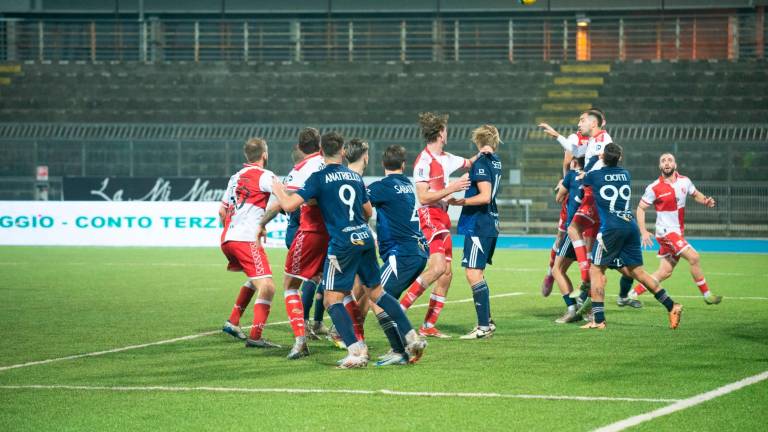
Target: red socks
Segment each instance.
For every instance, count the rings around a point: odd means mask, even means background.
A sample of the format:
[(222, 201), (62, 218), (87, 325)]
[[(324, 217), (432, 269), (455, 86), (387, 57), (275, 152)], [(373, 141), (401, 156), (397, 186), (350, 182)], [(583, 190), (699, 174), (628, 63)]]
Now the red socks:
[(250, 339), (255, 340), (261, 339), (262, 335), (262, 332), (270, 312), (271, 302), (267, 300), (257, 299), (254, 305), (254, 312), (253, 325), (250, 331)]
[(706, 282), (705, 278), (702, 278), (699, 280), (694, 279), (694, 281), (698, 287), (701, 293), (701, 294), (706, 296), (709, 292), (709, 289)]
[(355, 335), (358, 341), (364, 341), (364, 330), (362, 322), (363, 322), (360, 309), (358, 304), (356, 300), (350, 295), (344, 297), (343, 304), (345, 308), (349, 314), (353, 322), (353, 328)]
[(424, 293), (427, 287), (422, 284), (422, 280), (419, 276), (408, 289), (405, 294), (400, 301), (400, 304), (404, 311), (411, 307), (414, 302)]
[(582, 239), (573, 241), (573, 245), (579, 266), (581, 274), (581, 278), (583, 282), (590, 282), (589, 269), (590, 265), (585, 245)]
[(290, 321), (290, 324), (295, 337), (305, 337), (305, 332), (303, 306), (298, 290), (286, 290), (284, 296), (287, 315)]
[(255, 293), (255, 289), (251, 287), (251, 283), (249, 282), (241, 288), (239, 293), (228, 321), (234, 325), (239, 326), (241, 316), (243, 312), (246, 308), (250, 302), (252, 298)]
[(430, 296), (430, 300), (427, 313), (425, 317), (425, 327), (429, 327), (434, 326), (437, 321), (446, 301), (445, 297), (440, 296), (433, 294)]

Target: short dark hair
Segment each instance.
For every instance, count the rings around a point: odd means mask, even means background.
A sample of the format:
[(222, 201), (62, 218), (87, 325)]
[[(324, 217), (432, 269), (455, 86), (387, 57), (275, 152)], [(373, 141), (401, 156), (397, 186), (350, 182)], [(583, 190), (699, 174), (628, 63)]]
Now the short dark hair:
[(623, 153), (623, 148), (619, 145), (614, 143), (610, 143), (605, 146), (603, 156), (603, 161), (606, 166), (613, 167), (617, 166), (621, 158)]
[(577, 164), (580, 168), (584, 168), (585, 166), (585, 156), (580, 156), (582, 157), (573, 158), (576, 160)]
[(298, 148), (305, 154), (310, 154), (318, 152), (320, 148), (320, 134), (318, 130), (314, 128), (308, 127), (301, 130), (299, 134)]
[(403, 164), (405, 161), (406, 155), (406, 151), (404, 147), (400, 145), (391, 145), (386, 148), (383, 154), (382, 163), (385, 169), (392, 171), (399, 170), (403, 168)]
[(344, 145), (344, 139), (342, 135), (334, 131), (330, 131), (322, 135), (321, 140), (321, 145), (324, 156), (332, 157), (337, 155), (342, 149)]
[(369, 146), (367, 142), (359, 138), (353, 138), (347, 142), (344, 146), (345, 152), (345, 158), (349, 163), (353, 163), (357, 161), (362, 158), (365, 153), (369, 151)]
[(597, 124), (598, 128), (601, 128), (603, 123), (603, 118), (604, 118), (603, 114), (599, 111), (592, 109), (591, 109), (584, 112), (585, 113), (589, 116), (595, 117)]
[(422, 135), (427, 143), (430, 143), (436, 141), (440, 134), (447, 126), (448, 118), (448, 114), (440, 114), (429, 112), (419, 113), (419, 124), (421, 128)]
[(595, 107), (594, 106), (589, 110), (595, 112), (599, 114), (600, 118), (600, 125), (601, 127), (605, 124), (606, 120), (607, 122), (605, 112), (601, 108)]
[(265, 140), (261, 138), (250, 138), (245, 144), (243, 149), (246, 160), (251, 163), (257, 162), (263, 155), (267, 150), (267, 144)]

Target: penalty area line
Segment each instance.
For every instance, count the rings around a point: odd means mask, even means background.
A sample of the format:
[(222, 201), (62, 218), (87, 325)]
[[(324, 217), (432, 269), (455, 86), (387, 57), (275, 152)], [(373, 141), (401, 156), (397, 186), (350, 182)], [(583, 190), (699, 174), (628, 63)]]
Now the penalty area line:
[(723, 386), (713, 390), (693, 396), (687, 399), (679, 400), (672, 404), (662, 408), (642, 414), (627, 418), (611, 424), (595, 429), (594, 432), (618, 432), (645, 422), (683, 410), (700, 404), (716, 398), (768, 379), (768, 371), (763, 372)]
[[(192, 340), (211, 335), (221, 334), (222, 330), (215, 330), (174, 338), (142, 344), (133, 345), (112, 349), (73, 355), (23, 363), (5, 366), (0, 366), (0, 372), (9, 370), (70, 360), (74, 360), (82, 358), (100, 356), (115, 353), (180, 342)], [(511, 293), (504, 293), (490, 296), (490, 298), (499, 298), (523, 295), (523, 293), (513, 292)], [(448, 301), (444, 303), (461, 303), (472, 302), (474, 298), (467, 298), (458, 300)], [(289, 323), (289, 321), (281, 321), (265, 324), (268, 326), (280, 325)], [(428, 303), (413, 305), (410, 309), (427, 307)], [(247, 326), (242, 328), (247, 330), (251, 326)]]
[(259, 388), (213, 387), (198, 386), (194, 387), (152, 386), (98, 386), (76, 385), (1, 385), (0, 389), (7, 390), (61, 390), (84, 391), (137, 392), (199, 392), (222, 393), (273, 393), (296, 394), (337, 394), (360, 395), (376, 395), (435, 398), (486, 398), (554, 400), (594, 402), (594, 401), (617, 402), (640, 402), (663, 403), (678, 402), (676, 399), (589, 396), (547, 395), (513, 394), (507, 393), (441, 392), (411, 391), (398, 391), (385, 389), (371, 390), (345, 389)]

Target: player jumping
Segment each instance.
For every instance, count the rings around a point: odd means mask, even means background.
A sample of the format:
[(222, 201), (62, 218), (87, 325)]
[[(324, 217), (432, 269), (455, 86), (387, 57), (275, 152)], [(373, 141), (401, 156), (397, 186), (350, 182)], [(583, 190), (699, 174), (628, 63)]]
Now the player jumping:
[(622, 157), (621, 146), (611, 143), (605, 146), (600, 157), (603, 167), (587, 173), (583, 179), (583, 184), (592, 188), (596, 206), (600, 216), (600, 227), (593, 250), (594, 262), (590, 269), (593, 320), (580, 328), (587, 329), (605, 329), (604, 290), (606, 282), (605, 274), (606, 268), (614, 268), (644, 284), (665, 307), (669, 313), (669, 327), (675, 330), (679, 324), (682, 312), (682, 305), (674, 303), (657, 281), (643, 269), (640, 231), (633, 215), (629, 208), (631, 196), (631, 175), (627, 170), (617, 166)]

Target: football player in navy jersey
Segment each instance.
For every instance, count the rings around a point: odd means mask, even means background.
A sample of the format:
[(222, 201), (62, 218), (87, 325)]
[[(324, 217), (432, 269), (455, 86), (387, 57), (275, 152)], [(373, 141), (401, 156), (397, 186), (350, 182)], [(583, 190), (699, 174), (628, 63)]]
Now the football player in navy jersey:
[[(566, 313), (555, 321), (560, 324), (574, 322), (581, 319), (576, 310), (576, 300), (571, 297), (573, 286), (567, 272), (571, 265), (576, 260), (576, 256), (572, 241), (569, 236), (563, 236), (557, 246), (557, 254), (552, 270), (552, 274), (560, 290), (567, 307)], [(560, 201), (566, 198), (566, 217), (564, 223), (566, 230), (581, 203), (582, 189), (582, 180), (577, 177), (581, 174), (585, 161), (585, 157), (572, 158), (570, 168), (564, 177), (562, 184), (558, 186), (556, 199)]]
[(502, 163), (495, 152), (501, 140), (497, 128), (491, 125), (483, 125), (473, 131), (472, 140), (479, 149), (487, 146), (493, 149), (494, 153), (480, 153), (478, 157), (472, 164), (469, 171), (470, 186), (462, 200), (451, 199), (449, 203), (463, 206), (457, 228), (458, 233), (464, 235), (464, 249), (462, 262), (467, 280), (471, 286), (478, 320), (477, 326), (469, 333), (461, 337), (461, 339), (480, 339), (492, 336), (495, 328), (491, 326), (490, 316), (489, 289), (484, 276), (484, 270), (487, 264), (491, 264), (499, 232), (499, 218), (496, 200), (501, 184)]
[(343, 298), (351, 291), (356, 275), (366, 288), (371, 290), (370, 299), (391, 317), (406, 336), (406, 352), (411, 359), (419, 360), (427, 344), (415, 332), (396, 299), (382, 290), (373, 236), (366, 222), (372, 213), (372, 207), (361, 176), (342, 165), (344, 140), (337, 132), (328, 132), (321, 137), (321, 150), (326, 164), (324, 168), (310, 175), (303, 187), (294, 194), (287, 195), (283, 186), (279, 182), (274, 183), (275, 194), (284, 210), (293, 211), (305, 202), (314, 199), (318, 202), (330, 238), (324, 267), (325, 301), (327, 311), (348, 349), (348, 354), (339, 364), (340, 368), (364, 367), (368, 360), (367, 347), (363, 341), (358, 341), (354, 332), (351, 317), (343, 305)]
[[(376, 230), (380, 257), (384, 263), (380, 270), (382, 288), (396, 299), (416, 280), (426, 266), (428, 255), (428, 246), (419, 226), (415, 188), (409, 179), (403, 174), (405, 166), (405, 149), (399, 145), (391, 145), (384, 151), (382, 161), (385, 171), (385, 178), (368, 185), (368, 192), (372, 204), (376, 209)], [(387, 313), (374, 305), (374, 311), (389, 340), (392, 350), (380, 358), (376, 365), (405, 364), (408, 360), (399, 330)]]
[(671, 330), (678, 327), (682, 312), (682, 305), (674, 302), (656, 280), (643, 269), (640, 232), (634, 216), (629, 208), (631, 196), (631, 177), (629, 172), (618, 165), (622, 155), (621, 147), (613, 143), (608, 143), (600, 157), (604, 164), (602, 168), (587, 173), (583, 179), (583, 185), (592, 189), (600, 219), (600, 228), (593, 249), (594, 262), (590, 269), (592, 304), (594, 320), (581, 327), (585, 329), (605, 329), (604, 303), (605, 273), (607, 268), (617, 269), (623, 274), (637, 280), (653, 292), (656, 299), (665, 306), (669, 313), (669, 323)]

